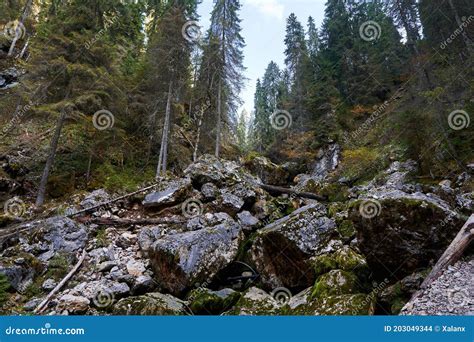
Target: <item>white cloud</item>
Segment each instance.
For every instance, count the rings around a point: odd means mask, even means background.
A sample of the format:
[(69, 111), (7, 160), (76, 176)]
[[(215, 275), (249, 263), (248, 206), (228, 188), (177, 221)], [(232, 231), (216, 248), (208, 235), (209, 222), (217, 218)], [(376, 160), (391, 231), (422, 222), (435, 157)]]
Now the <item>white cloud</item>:
[(283, 19), (284, 11), (284, 5), (280, 3), (279, 4), (279, 0), (245, 0), (245, 4), (253, 6), (259, 10), (261, 12), (266, 15), (275, 17), (280, 20)]

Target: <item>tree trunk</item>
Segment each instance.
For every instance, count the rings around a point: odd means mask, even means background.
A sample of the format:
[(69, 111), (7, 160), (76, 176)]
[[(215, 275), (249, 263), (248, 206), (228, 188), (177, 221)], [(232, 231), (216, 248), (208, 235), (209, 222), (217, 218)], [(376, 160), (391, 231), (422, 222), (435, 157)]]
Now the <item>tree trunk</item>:
[(200, 117), (199, 118), (197, 132), (196, 137), (196, 141), (194, 146), (193, 157), (193, 162), (196, 162), (197, 158), (198, 149), (200, 140), (201, 129), (203, 121), (204, 111), (204, 109), (201, 109)]
[(221, 134), (222, 106), (222, 97), (221, 99), (222, 93), (222, 85), (221, 81), (219, 81), (218, 92), (218, 108), (217, 113), (218, 111), (216, 130), (216, 139), (215, 154), (216, 158), (219, 158), (220, 150), (220, 138)]
[(17, 42), (19, 38), (19, 36), (17, 30), (18, 29), (22, 30), (21, 29), (21, 25), (22, 26), (29, 15), (31, 8), (33, 0), (28, 0), (26, 3), (22, 13), (22, 16), (20, 17), (18, 26), (16, 28), (15, 32), (15, 36), (13, 40), (8, 53), (8, 57), (12, 56), (13, 53)]
[(166, 108), (165, 119), (162, 135), (162, 140), (161, 144), (159, 160), (156, 173), (156, 178), (158, 178), (161, 174), (166, 172), (167, 168), (167, 159), (169, 135), (170, 126), (171, 104), (172, 97), (173, 81), (171, 80), (169, 84), (169, 88)]
[(39, 207), (43, 205), (45, 196), (47, 183), (52, 165), (53, 165), (61, 133), (64, 123), (66, 116), (66, 109), (63, 109), (58, 120), (54, 134), (51, 142), (49, 154), (47, 159), (39, 187), (36, 202), (36, 206)]
[(461, 30), (461, 34), (466, 45), (468, 51), (471, 53), (473, 52), (473, 43), (466, 33), (464, 27), (463, 23), (460, 18), (457, 10), (453, 3), (453, 0), (448, 0), (448, 3), (452, 10), (455, 16), (455, 19), (457, 24)]

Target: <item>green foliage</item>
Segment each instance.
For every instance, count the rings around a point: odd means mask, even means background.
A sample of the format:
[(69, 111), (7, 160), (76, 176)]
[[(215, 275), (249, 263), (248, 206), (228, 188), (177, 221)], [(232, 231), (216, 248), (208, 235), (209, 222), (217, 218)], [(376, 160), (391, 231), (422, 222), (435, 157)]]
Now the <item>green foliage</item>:
[(0, 274), (0, 308), (3, 306), (6, 301), (8, 297), (8, 295), (7, 291), (10, 287), (10, 284), (7, 278), (4, 274)]
[(43, 278), (46, 279), (52, 278), (58, 281), (60, 280), (68, 273), (70, 265), (67, 259), (64, 255), (58, 254), (57, 255), (50, 259), (48, 263), (47, 271)]
[(107, 247), (109, 244), (108, 237), (107, 239), (106, 229), (104, 228), (102, 228), (98, 230), (96, 236), (97, 242), (97, 246), (100, 247)]

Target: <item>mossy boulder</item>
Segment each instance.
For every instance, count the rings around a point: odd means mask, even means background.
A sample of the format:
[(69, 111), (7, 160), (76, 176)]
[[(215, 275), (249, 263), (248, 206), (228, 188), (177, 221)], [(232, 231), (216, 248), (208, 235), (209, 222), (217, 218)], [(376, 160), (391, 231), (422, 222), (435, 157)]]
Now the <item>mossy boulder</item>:
[(193, 314), (202, 315), (218, 315), (232, 307), (240, 298), (241, 294), (231, 289), (223, 289), (219, 291), (213, 291), (206, 288), (199, 288), (192, 291), (188, 297), (190, 304), (189, 306)]
[(321, 275), (335, 269), (339, 269), (357, 274), (357, 275), (366, 276), (369, 271), (367, 263), (364, 257), (358, 253), (348, 246), (343, 246), (342, 248), (333, 253), (329, 254), (324, 254), (314, 258), (314, 265), (315, 271), (317, 276)]
[(298, 306), (290, 312), (294, 315), (372, 315), (374, 311), (374, 302), (365, 294), (358, 293), (352, 294), (333, 295), (322, 298), (320, 298)]
[(141, 296), (130, 297), (122, 299), (115, 304), (113, 311), (113, 315), (154, 315), (158, 316), (173, 315), (186, 315), (186, 302), (183, 301), (168, 294), (154, 293), (151, 293)]
[(253, 316), (262, 315), (278, 315), (280, 311), (280, 307), (279, 302), (270, 295), (264, 291), (260, 289), (255, 287), (251, 287), (238, 301), (233, 308), (225, 313), (225, 315), (249, 315)]
[(288, 183), (290, 177), (290, 173), (286, 169), (279, 165), (275, 164), (265, 157), (257, 156), (246, 161), (244, 165), (251, 173), (259, 177), (264, 183), (274, 185), (284, 185)]
[(357, 277), (352, 273), (346, 271), (340, 270), (332, 270), (327, 273), (319, 277), (316, 282), (313, 288), (312, 295), (313, 298), (324, 298), (330, 296), (345, 294), (351, 294), (359, 292), (360, 288), (358, 284)]
[(294, 288), (305, 288), (312, 285), (315, 279), (314, 269), (309, 258), (322, 253), (324, 249), (333, 238), (338, 237), (335, 222), (326, 216), (326, 208), (320, 204), (311, 204), (295, 211), (291, 214), (270, 224), (258, 231), (251, 249), (251, 256), (265, 286), (272, 289), (279, 287)]
[(361, 199), (350, 204), (349, 219), (353, 222), (357, 233), (358, 247), (366, 257), (370, 268), (381, 277), (390, 276), (404, 277), (418, 269), (427, 267), (431, 260), (437, 260), (452, 240), (464, 222), (458, 213), (452, 210), (447, 203), (433, 195), (425, 195), (421, 193), (408, 194), (398, 190), (381, 190), (374, 192), (373, 198)]

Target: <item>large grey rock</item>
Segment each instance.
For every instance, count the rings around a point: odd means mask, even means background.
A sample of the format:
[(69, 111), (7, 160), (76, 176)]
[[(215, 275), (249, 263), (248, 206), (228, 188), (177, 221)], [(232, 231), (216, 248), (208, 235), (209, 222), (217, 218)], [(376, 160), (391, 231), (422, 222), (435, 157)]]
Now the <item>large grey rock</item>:
[(232, 262), (237, 254), (242, 235), (240, 226), (234, 220), (227, 220), (216, 225), (193, 231), (168, 235), (157, 240), (146, 253), (149, 255), (151, 265), (159, 283), (167, 290), (174, 294), (179, 294), (197, 282), (201, 283), (210, 279), (219, 271)]
[(237, 214), (239, 224), (243, 227), (244, 230), (248, 230), (250, 231), (257, 226), (260, 222), (257, 218), (252, 215), (249, 211), (243, 211)]
[(109, 201), (111, 198), (109, 194), (103, 189), (99, 189), (94, 191), (89, 194), (82, 200), (80, 204), (82, 208), (88, 208), (99, 205), (100, 204)]
[(312, 178), (318, 181), (324, 180), (328, 175), (331, 171), (335, 170), (338, 165), (340, 158), (341, 150), (340, 146), (336, 143), (327, 146), (327, 147), (320, 149), (317, 159), (313, 166), (313, 169), (311, 174)]
[(418, 269), (429, 266), (430, 261), (436, 261), (452, 240), (463, 224), (463, 221), (458, 213), (452, 210), (448, 204), (435, 195), (416, 192), (410, 194), (392, 188), (381, 187), (370, 190), (371, 197), (358, 199), (351, 204), (349, 216), (357, 232), (358, 245), (362, 253), (366, 255), (368, 263), (372, 270), (382, 276), (391, 276), (394, 271), (397, 277), (403, 277)]
[(64, 312), (65, 311), (70, 314), (82, 314), (86, 313), (89, 308), (90, 300), (84, 297), (71, 295), (69, 294), (65, 294), (59, 298), (58, 304), (56, 310), (60, 312)]
[(266, 157), (255, 157), (245, 163), (245, 167), (251, 171), (255, 175), (259, 177), (264, 183), (274, 185), (284, 185), (288, 183), (290, 174), (286, 169), (281, 166), (274, 163)]
[(143, 205), (148, 208), (152, 208), (153, 207), (158, 208), (175, 204), (185, 200), (187, 196), (190, 192), (192, 190), (191, 181), (189, 178), (184, 178), (175, 180), (168, 182), (161, 186), (161, 191), (154, 192), (147, 194), (143, 202)]
[(231, 193), (224, 189), (218, 199), (213, 203), (213, 207), (216, 211), (221, 212), (225, 212), (234, 217), (238, 212), (240, 212), (244, 204), (243, 199)]
[(323, 252), (331, 239), (338, 236), (335, 222), (327, 217), (325, 207), (320, 204), (312, 204), (299, 209), (287, 216), (265, 227), (258, 232), (251, 250), (251, 256), (261, 277), (262, 282), (269, 288), (283, 287), (304, 287), (311, 286), (315, 279), (314, 269), (309, 261), (310, 258)]
[(15, 291), (19, 292), (23, 292), (32, 282), (35, 275), (35, 270), (31, 267), (27, 265), (19, 265), (11, 264), (5, 260), (0, 260), (0, 274), (4, 274), (8, 280), (11, 286)]
[(32, 225), (33, 234), (27, 231), (21, 234), (21, 239), (31, 246), (27, 250), (36, 255), (41, 254), (38, 258), (44, 261), (48, 260), (55, 255), (59, 253), (67, 255), (71, 259), (75, 259), (75, 254), (84, 248), (87, 242), (88, 234), (85, 226), (69, 218), (61, 216), (56, 216), (43, 220), (35, 221)]
[(238, 315), (247, 316), (270, 315), (278, 315), (280, 308), (280, 303), (274, 298), (269, 294), (262, 290), (256, 287), (252, 287), (246, 291), (246, 292), (235, 305), (232, 309), (226, 312), (225, 315)]
[(142, 296), (130, 297), (121, 300), (114, 306), (113, 313), (116, 315), (138, 315), (161, 316), (167, 315), (171, 316), (182, 315), (187, 315), (186, 306), (186, 302), (183, 301), (168, 294), (154, 293), (150, 293)]
[(199, 189), (206, 183), (212, 183), (218, 186), (227, 185), (232, 185), (241, 182), (250, 176), (243, 171), (240, 165), (234, 162), (221, 160), (211, 155), (204, 155), (198, 159), (195, 163), (191, 164), (184, 172), (187, 177), (190, 177), (194, 186)]

